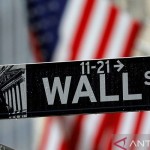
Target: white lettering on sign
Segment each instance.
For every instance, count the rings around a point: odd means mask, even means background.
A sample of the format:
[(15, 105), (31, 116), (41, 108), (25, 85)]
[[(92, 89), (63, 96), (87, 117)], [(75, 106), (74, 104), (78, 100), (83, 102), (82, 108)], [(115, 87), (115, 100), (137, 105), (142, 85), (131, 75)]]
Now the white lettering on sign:
[(122, 80), (123, 88), (123, 100), (137, 100), (142, 99), (142, 94), (129, 94), (128, 85), (128, 73), (124, 73), (122, 74), (122, 78), (123, 82)]
[(105, 78), (105, 74), (100, 74), (100, 98), (102, 102), (115, 101), (119, 101), (119, 95), (106, 96), (106, 87)]
[(50, 90), (50, 88), (48, 78), (42, 78), (43, 80), (44, 87), (46, 95), (48, 102), (49, 105), (53, 105), (54, 104), (55, 94), (56, 96), (56, 91), (57, 89), (60, 97), (61, 104), (67, 104), (69, 91), (70, 88), (71, 76), (67, 76), (65, 81), (64, 90), (62, 89), (62, 85), (60, 81), (60, 78), (59, 77), (55, 77), (54, 80), (52, 88), (52, 90)]
[[(144, 75), (146, 79), (150, 79), (150, 71), (145, 72), (145, 75)], [(150, 85), (150, 82), (146, 81), (145, 82), (144, 81), (145, 85)]]
[[(93, 102), (97, 102), (91, 86), (89, 81), (86, 75), (82, 75), (80, 78), (76, 91), (74, 96), (72, 104), (73, 103), (78, 103), (79, 98), (82, 97), (89, 97), (90, 101)], [(87, 91), (82, 91), (83, 86), (85, 86), (86, 90)]]
[[(51, 90), (50, 87), (48, 78), (42, 78), (44, 86), (46, 96), (48, 103), (48, 105), (53, 105), (55, 100), (56, 92), (57, 90), (60, 98), (61, 105), (62, 104), (67, 104), (70, 88), (71, 81), (72, 77), (70, 76), (66, 76), (64, 87), (62, 87), (62, 84), (59, 77), (54, 77), (54, 79), (53, 84)], [(73, 104), (78, 103), (80, 98), (87, 97), (89, 98), (90, 102), (97, 102), (96, 98), (93, 91), (92, 87), (88, 78), (87, 75), (81, 75), (81, 76), (78, 82), (77, 87), (74, 93), (74, 96), (72, 102)], [(105, 74), (101, 74), (99, 75), (99, 79), (100, 85), (99, 83), (100, 94), (99, 92), (100, 98), (100, 102), (119, 101), (119, 95), (106, 95), (109, 93), (106, 93), (106, 81)], [(123, 99), (124, 101), (129, 100), (141, 100), (142, 98), (142, 94), (129, 94), (128, 75), (128, 73), (122, 73), (122, 91)], [(83, 90), (83, 87), (85, 87), (85, 90)]]

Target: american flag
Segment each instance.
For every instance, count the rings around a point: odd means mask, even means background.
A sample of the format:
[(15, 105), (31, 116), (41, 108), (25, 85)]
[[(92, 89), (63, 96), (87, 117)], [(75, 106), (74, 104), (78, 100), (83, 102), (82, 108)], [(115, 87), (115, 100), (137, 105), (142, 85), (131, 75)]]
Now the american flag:
[[(141, 23), (130, 16), (127, 12), (122, 12), (111, 0), (69, 0), (71, 1), (64, 0), (28, 0), (27, 3), (29, 14), (30, 31), (31, 35), (32, 43), (34, 47), (34, 53), (38, 61), (59, 61), (89, 59), (123, 57), (130, 56), (136, 39), (141, 28)], [(148, 118), (150, 116), (150, 112), (131, 112), (129, 113), (114, 113), (90, 115), (79, 115), (59, 117), (53, 117), (45, 118), (42, 134), (37, 150), (112, 150), (112, 134), (145, 134), (150, 132), (150, 122)]]

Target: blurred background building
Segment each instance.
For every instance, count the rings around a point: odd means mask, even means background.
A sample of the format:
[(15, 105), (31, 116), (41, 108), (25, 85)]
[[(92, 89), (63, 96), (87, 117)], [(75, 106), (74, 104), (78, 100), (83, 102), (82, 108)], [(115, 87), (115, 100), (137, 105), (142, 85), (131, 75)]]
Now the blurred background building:
[[(59, 61), (79, 59), (88, 59), (108, 57), (137, 56), (145, 56), (150, 54), (150, 0), (97, 0), (93, 1), (79, 0), (9, 0), (0, 0), (0, 64), (29, 63), (41, 61)], [(150, 134), (150, 112), (131, 112), (129, 113), (123, 113), (79, 116), (59, 117), (38, 118), (11, 120), (0, 120), (0, 144), (2, 144), (13, 148), (16, 150), (86, 150), (111, 149), (111, 139), (108, 139), (106, 144), (106, 137), (119, 133), (130, 134), (139, 134), (144, 133)], [(95, 47), (97, 47), (95, 52)]]

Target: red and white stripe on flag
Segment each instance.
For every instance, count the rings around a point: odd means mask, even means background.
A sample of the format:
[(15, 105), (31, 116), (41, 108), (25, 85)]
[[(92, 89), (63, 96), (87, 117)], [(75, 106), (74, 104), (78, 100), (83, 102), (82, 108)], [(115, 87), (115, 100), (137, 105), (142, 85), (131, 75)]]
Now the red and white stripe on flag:
[[(107, 0), (81, 0), (70, 0), (67, 5), (67, 7), (63, 16), (60, 28), (60, 39), (55, 52), (54, 60), (57, 61), (73, 60), (78, 59), (78, 60), (100, 58), (111, 58), (116, 57), (129, 56), (131, 52), (134, 45), (135, 40), (139, 31), (141, 27), (140, 23), (129, 16), (129, 14), (120, 11), (111, 1)], [(132, 134), (145, 133), (150, 132), (150, 121), (146, 120), (149, 115), (149, 112), (131, 112), (129, 113), (123, 113), (88, 115), (78, 115), (66, 117), (61, 117), (47, 118), (44, 129), (39, 148), (39, 150), (96, 150), (100, 149), (111, 150), (111, 138), (112, 134), (124, 133), (125, 134)]]
[(110, 58), (124, 56), (129, 56), (133, 43), (138, 32), (140, 27), (140, 25), (137, 21), (132, 19), (127, 13), (123, 13), (112, 3), (108, 0), (97, 0), (93, 1), (91, 0), (87, 1), (85, 0), (79, 1), (71, 0), (67, 6), (66, 10), (62, 19), (62, 23), (60, 29), (60, 41), (57, 46), (54, 59), (60, 61), (74, 59), (86, 59), (97, 58), (108, 57)]

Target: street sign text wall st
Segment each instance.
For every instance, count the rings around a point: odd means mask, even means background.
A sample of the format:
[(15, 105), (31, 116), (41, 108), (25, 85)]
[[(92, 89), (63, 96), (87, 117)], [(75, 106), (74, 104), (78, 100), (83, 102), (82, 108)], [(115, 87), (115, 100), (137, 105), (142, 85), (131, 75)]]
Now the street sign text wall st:
[(76, 61), (67, 62), (47, 63), (34, 64), (12, 65), (1, 66), (0, 71), (0, 97), (1, 101), (0, 106), (0, 113), (1, 118), (10, 118), (35, 117), (51, 115), (79, 114), (84, 113), (101, 113), (108, 112), (129, 111), (150, 110), (150, 57), (137, 57), (135, 58), (130, 58), (108, 59), (98, 60)]

